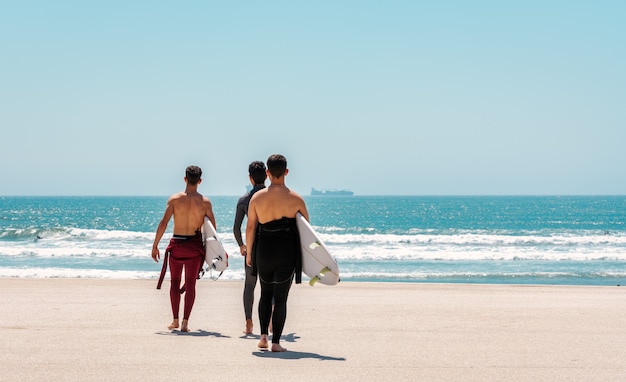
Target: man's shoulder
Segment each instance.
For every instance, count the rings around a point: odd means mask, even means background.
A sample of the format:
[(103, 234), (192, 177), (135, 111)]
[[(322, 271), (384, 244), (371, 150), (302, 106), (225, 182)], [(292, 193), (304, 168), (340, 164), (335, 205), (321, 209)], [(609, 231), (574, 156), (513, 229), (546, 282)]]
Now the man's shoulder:
[(182, 198), (187, 195), (183, 192), (177, 192), (179, 193), (175, 193), (171, 195), (170, 194), (169, 201), (178, 200)]
[(304, 202), (304, 198), (301, 195), (294, 191), (290, 189), (289, 190), (289, 197), (293, 200), (297, 200), (303, 202)]
[(262, 188), (249, 197), (251, 199), (259, 199), (265, 197), (267, 194), (268, 196), (268, 189), (266, 188)]
[(207, 196), (201, 195), (201, 199), (204, 205), (205, 204), (206, 206), (210, 206), (212, 205), (211, 201)]
[(172, 194), (169, 199), (171, 201), (176, 201), (184, 199), (199, 199), (206, 203), (210, 203), (210, 202), (209, 198), (199, 193), (189, 194), (185, 192), (181, 192), (173, 194)]
[(293, 196), (298, 198), (302, 198), (302, 196), (298, 193), (295, 191), (291, 189), (289, 189), (289, 193)]
[(242, 205), (240, 204), (248, 203), (251, 197), (252, 196), (250, 192), (246, 192), (245, 194), (238, 198), (237, 205)]

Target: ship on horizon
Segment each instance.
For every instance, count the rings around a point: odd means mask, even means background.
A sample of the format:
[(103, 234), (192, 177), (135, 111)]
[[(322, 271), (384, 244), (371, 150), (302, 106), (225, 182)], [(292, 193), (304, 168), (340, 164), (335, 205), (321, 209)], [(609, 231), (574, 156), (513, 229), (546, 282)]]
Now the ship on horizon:
[(343, 189), (338, 190), (336, 189), (320, 189), (312, 188), (311, 193), (312, 196), (352, 196), (355, 194), (352, 191)]

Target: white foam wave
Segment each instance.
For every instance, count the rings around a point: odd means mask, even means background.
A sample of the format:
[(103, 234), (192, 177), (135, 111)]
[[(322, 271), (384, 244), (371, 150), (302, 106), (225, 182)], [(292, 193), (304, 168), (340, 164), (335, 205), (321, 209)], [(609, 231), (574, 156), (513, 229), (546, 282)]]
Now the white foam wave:
[(328, 246), (329, 251), (336, 259), (353, 260), (379, 260), (398, 261), (421, 260), (514, 260), (527, 259), (559, 261), (564, 260), (602, 260), (606, 259), (621, 260), (626, 260), (626, 249), (618, 250), (601, 248), (571, 251), (525, 249), (500, 247), (487, 249), (483, 248), (436, 247), (428, 248), (417, 248), (405, 246), (387, 247), (367, 246), (363, 247), (335, 246)]
[(150, 258), (151, 254), (151, 247), (147, 246), (144, 248), (122, 248), (108, 249), (83, 247), (57, 248), (24, 248), (14, 247), (10, 248), (4, 247), (0, 247), (0, 254), (15, 258), (91, 258)]
[[(513, 281), (517, 280), (542, 278), (547, 280), (561, 278), (577, 279), (584, 278), (584, 274), (565, 271), (538, 271), (500, 272), (494, 273), (487, 271), (468, 271), (416, 270), (393, 271), (381, 269), (374, 271), (341, 268), (340, 275), (343, 280), (427, 281), (432, 280), (442, 281), (446, 280), (467, 281), (488, 280), (494, 278), (502, 280), (507, 279)], [(154, 271), (136, 271), (93, 269), (45, 268), (0, 268), (0, 277), (13, 278), (81, 278), (114, 279), (157, 279), (159, 273)], [(617, 279), (626, 277), (626, 271), (620, 270), (607, 270), (586, 275), (587, 277)], [(218, 280), (244, 280), (243, 270), (230, 268), (220, 276)], [(212, 282), (211, 277), (217, 278), (218, 273), (205, 275), (199, 282)], [(303, 274), (303, 284), (310, 279)], [(165, 279), (169, 280), (169, 276)]]
[(154, 237), (154, 233), (128, 231), (124, 230), (100, 230), (73, 228), (69, 228), (61, 231), (51, 230), (37, 231), (41, 242), (52, 241), (94, 241), (98, 242), (107, 241), (117, 241), (119, 242), (152, 240)]
[(389, 244), (434, 245), (447, 245), (470, 246), (475, 245), (492, 246), (501, 245), (522, 246), (569, 245), (617, 245), (626, 246), (626, 234), (594, 234), (581, 236), (572, 234), (546, 235), (531, 235), (523, 236), (515, 235), (465, 233), (452, 235), (430, 234), (408, 235), (382, 234), (323, 234), (319, 236), (327, 244), (338, 244), (351, 243), (384, 245)]
[[(323, 234), (322, 238), (332, 255), (338, 259), (351, 260), (435, 260), (439, 259), (454, 260), (533, 259), (556, 260), (582, 260), (605, 259), (626, 260), (626, 235), (595, 235), (583, 236), (563, 235), (546, 237), (542, 236), (520, 236), (468, 234), (462, 235), (353, 235)], [(116, 231), (71, 230), (74, 235), (90, 235), (101, 239), (85, 240), (45, 239), (25, 242), (0, 241), (0, 256), (29, 258), (125, 258), (150, 259), (153, 234)], [(233, 238), (227, 236), (223, 242), (226, 249), (232, 256), (239, 257), (239, 251)], [(163, 240), (160, 246), (161, 252), (164, 252), (167, 241)]]
[[(458, 234), (444, 234), (426, 233), (397, 235), (393, 234), (361, 234), (325, 233), (320, 235), (332, 255), (339, 260), (396, 260), (400, 261), (423, 260), (508, 260), (529, 259), (558, 261), (563, 260), (626, 260), (626, 233), (605, 234), (601, 232), (590, 232), (574, 234), (568, 232), (545, 234), (538, 233), (519, 235), (467, 232)], [(152, 241), (155, 233), (143, 232), (95, 230), (71, 228), (58, 231), (52, 230), (40, 240), (0, 240), (0, 257), (31, 259), (43, 258), (74, 259), (78, 258), (113, 259), (150, 259)], [(225, 233), (220, 236), (227, 252), (236, 258), (240, 258), (238, 247), (232, 235)], [(159, 243), (162, 254), (167, 244), (167, 238)]]
[(59, 268), (0, 268), (0, 277), (33, 278), (88, 278), (111, 279), (147, 279), (156, 278), (159, 276), (155, 272), (135, 271), (118, 271), (102, 269), (81, 269)]
[[(87, 278), (110, 279), (158, 279), (160, 272), (152, 271), (94, 269), (51, 268), (20, 268), (0, 267), (0, 277), (13, 278)], [(239, 271), (229, 269), (220, 276), (218, 280), (244, 280), (244, 275), (243, 270)], [(211, 276), (208, 272), (201, 281), (211, 280)], [(214, 272), (212, 275), (215, 279), (220, 274)], [(165, 279), (169, 281), (169, 274)]]
[[(430, 271), (378, 272), (371, 272), (349, 271), (341, 273), (341, 277), (345, 279), (360, 280), (376, 279), (395, 280), (403, 280), (426, 281), (431, 279), (436, 280), (443, 280), (448, 279), (453, 280), (470, 280), (495, 278), (502, 279), (534, 279), (541, 278), (545, 279), (566, 278), (571, 278), (575, 279), (585, 277), (579, 273), (562, 271), (534, 272), (505, 272), (497, 273), (481, 272), (459, 271), (446, 272), (436, 271)], [(621, 278), (626, 277), (626, 271), (605, 271), (607, 272), (596, 273), (586, 276), (598, 278)]]
[(607, 259), (626, 260), (626, 234), (617, 234), (611, 235), (597, 234), (582, 236), (567, 234), (544, 236), (538, 235), (520, 236), (485, 234), (468, 234), (454, 235), (344, 235), (328, 234), (320, 235), (330, 252), (338, 259), (363, 260), (375, 259), (404, 260), (429, 259), (466, 260), (521, 259), (519, 258), (554, 260), (582, 260)]

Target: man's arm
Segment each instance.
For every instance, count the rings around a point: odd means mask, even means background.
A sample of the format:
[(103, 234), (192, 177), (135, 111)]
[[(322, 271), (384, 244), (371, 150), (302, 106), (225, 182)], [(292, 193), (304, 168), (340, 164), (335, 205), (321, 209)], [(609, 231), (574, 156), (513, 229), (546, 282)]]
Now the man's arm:
[(242, 225), (245, 215), (245, 211), (242, 204), (238, 203), (236, 210), (236, 213), (233, 226), (233, 233), (235, 237), (236, 242), (237, 242), (241, 249), (244, 245), (241, 230)]
[(155, 237), (152, 248), (152, 257), (156, 263), (160, 258), (160, 253), (158, 247), (158, 245), (167, 228), (169, 221), (173, 215), (173, 209), (172, 198), (170, 198), (167, 203), (167, 205), (163, 216), (157, 228)]
[[(258, 219), (256, 208), (256, 203), (254, 197), (250, 202), (248, 209), (248, 218), (246, 228), (246, 243), (249, 248), (253, 248), (256, 231), (256, 227)], [(247, 251), (246, 258), (246, 265), (251, 267), (252, 265), (251, 251)]]
[(217, 227), (216, 222), (212, 208), (212, 204), (208, 198), (204, 197), (205, 199), (206, 209), (205, 214), (209, 219), (209, 220), (217, 231)]
[(304, 216), (307, 221), (309, 221), (309, 216), (305, 201), (304, 200), (299, 194), (293, 193), (293, 194), (296, 198), (297, 202), (298, 212), (299, 212)]

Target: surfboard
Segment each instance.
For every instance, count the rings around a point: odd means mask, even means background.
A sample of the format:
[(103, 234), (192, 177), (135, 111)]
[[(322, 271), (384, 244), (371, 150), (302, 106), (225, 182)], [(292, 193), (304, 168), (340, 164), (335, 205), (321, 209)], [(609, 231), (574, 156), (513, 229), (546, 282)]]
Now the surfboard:
[(228, 266), (228, 255), (224, 248), (214, 227), (210, 220), (205, 215), (202, 231), (205, 243), (205, 261), (208, 266), (207, 270), (213, 269), (222, 273)]
[(302, 271), (311, 278), (309, 283), (312, 287), (317, 282), (327, 285), (336, 285), (339, 281), (339, 270), (337, 262), (331, 255), (322, 241), (306, 219), (299, 212), (296, 216), (296, 221), (299, 232), (302, 252)]

